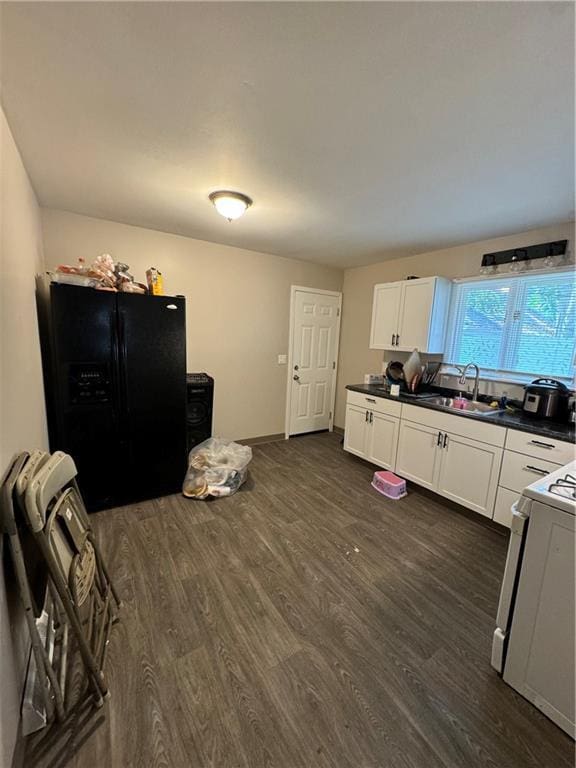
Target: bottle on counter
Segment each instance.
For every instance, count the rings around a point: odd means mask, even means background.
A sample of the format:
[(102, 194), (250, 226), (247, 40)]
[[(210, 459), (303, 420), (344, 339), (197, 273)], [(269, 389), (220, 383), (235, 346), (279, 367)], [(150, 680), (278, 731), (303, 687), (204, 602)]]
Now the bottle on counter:
[(146, 276), (149, 293), (153, 295), (163, 295), (163, 282), (162, 273), (154, 267), (150, 267), (146, 272)]

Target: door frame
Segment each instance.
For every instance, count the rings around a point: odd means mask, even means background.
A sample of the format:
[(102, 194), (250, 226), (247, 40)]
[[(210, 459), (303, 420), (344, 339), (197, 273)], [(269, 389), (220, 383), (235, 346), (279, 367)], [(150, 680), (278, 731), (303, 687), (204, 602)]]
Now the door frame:
[(287, 441), (290, 437), (291, 403), (291, 386), (293, 367), (294, 317), (295, 300), (297, 292), (301, 292), (326, 295), (339, 298), (338, 306), (336, 334), (335, 359), (336, 365), (333, 371), (332, 391), (330, 405), (329, 431), (333, 432), (336, 391), (336, 386), (339, 358), (339, 348), (342, 308), (342, 292), (327, 290), (295, 285), (291, 285), (290, 299), (289, 332), (288, 363), (286, 385), (285, 435)]

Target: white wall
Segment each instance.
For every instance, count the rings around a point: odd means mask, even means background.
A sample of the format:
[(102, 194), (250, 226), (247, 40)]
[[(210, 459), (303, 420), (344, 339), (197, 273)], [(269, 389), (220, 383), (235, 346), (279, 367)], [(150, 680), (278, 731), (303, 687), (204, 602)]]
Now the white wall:
[[(13, 453), (22, 449), (47, 448), (47, 439), (42, 377), (34, 292), (34, 275), (42, 269), (43, 261), (41, 228), (39, 210), (35, 196), (3, 112), (0, 108), (0, 474), (4, 473)], [(13, 584), (7, 594), (3, 568), (0, 574), (0, 766), (10, 766), (17, 732), (20, 702), (20, 689), (23, 678), (26, 647), (20, 612), (12, 610)]]
[[(59, 211), (42, 209), (46, 266), (51, 269), (59, 263), (76, 263), (80, 256), (89, 261), (104, 252), (111, 253), (114, 259), (129, 264), (136, 279), (145, 283), (145, 270), (152, 265), (162, 270), (166, 294), (184, 294), (187, 300), (187, 343), (188, 371), (206, 371), (215, 377), (214, 434), (240, 439), (283, 433), (284, 429), (287, 366), (277, 364), (277, 355), (288, 352), (290, 286), (294, 284), (340, 291), (343, 274), (341, 270), (146, 229)], [(222, 219), (222, 227), (235, 225)]]
[[(454, 279), (478, 275), (483, 254), (543, 242), (565, 239), (571, 240), (570, 247), (574, 251), (574, 222), (554, 226), (494, 239), (475, 242), (465, 245), (345, 270), (343, 289), (343, 304), (335, 424), (344, 427), (346, 392), (345, 387), (349, 384), (362, 382), (364, 374), (370, 372), (380, 372), (387, 353), (369, 349), (369, 338), (371, 319), (373, 286), (378, 283), (402, 280), (411, 275), (422, 277), (436, 275)], [(394, 352), (394, 358), (403, 361), (402, 353)]]

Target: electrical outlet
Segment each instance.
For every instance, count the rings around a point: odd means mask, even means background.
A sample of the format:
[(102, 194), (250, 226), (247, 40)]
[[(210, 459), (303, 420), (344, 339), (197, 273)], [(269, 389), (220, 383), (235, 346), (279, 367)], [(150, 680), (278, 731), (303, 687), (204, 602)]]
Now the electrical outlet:
[(277, 358), (277, 361), (279, 365), (283, 365), (287, 364), (287, 355), (285, 354), (279, 354)]

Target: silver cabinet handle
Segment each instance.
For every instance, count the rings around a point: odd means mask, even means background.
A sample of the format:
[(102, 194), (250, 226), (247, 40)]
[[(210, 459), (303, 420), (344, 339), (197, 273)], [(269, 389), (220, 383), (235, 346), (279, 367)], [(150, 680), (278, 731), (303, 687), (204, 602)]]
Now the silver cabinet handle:
[(550, 473), (547, 471), (531, 465), (526, 465), (524, 468), (525, 470), (533, 472), (542, 475), (546, 475)]
[(551, 449), (555, 448), (555, 445), (553, 444), (548, 443), (536, 440), (530, 440), (530, 443), (547, 449)]

